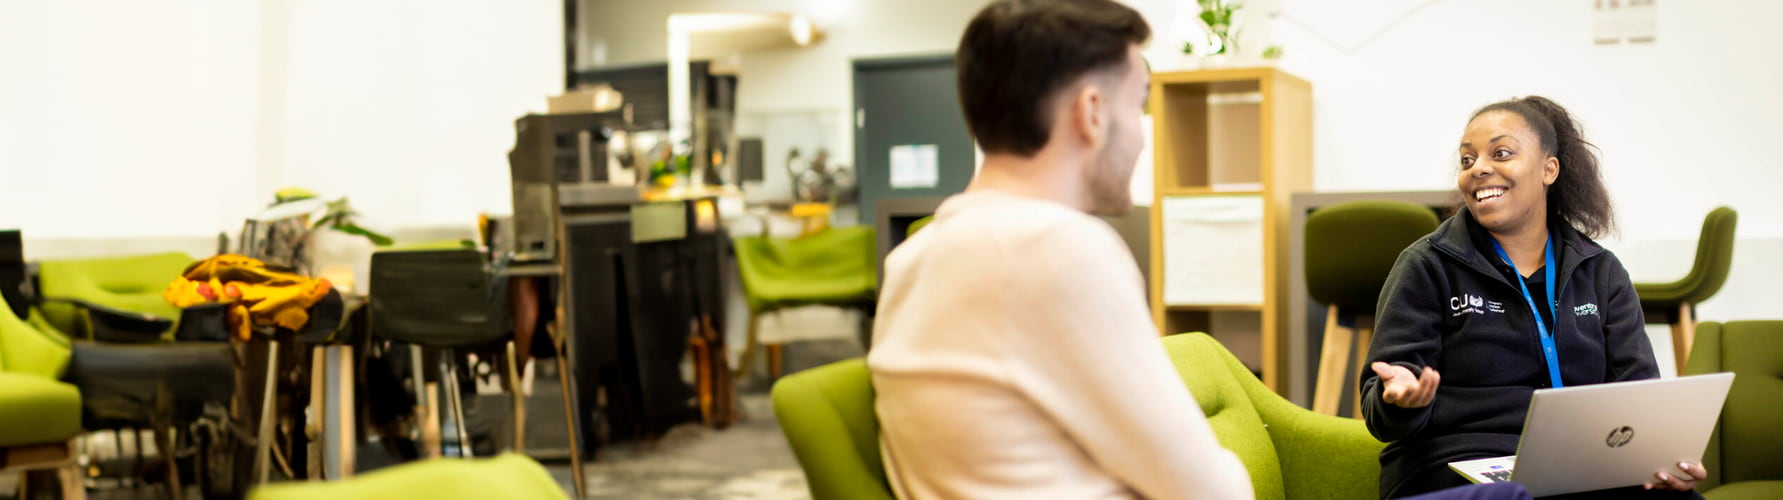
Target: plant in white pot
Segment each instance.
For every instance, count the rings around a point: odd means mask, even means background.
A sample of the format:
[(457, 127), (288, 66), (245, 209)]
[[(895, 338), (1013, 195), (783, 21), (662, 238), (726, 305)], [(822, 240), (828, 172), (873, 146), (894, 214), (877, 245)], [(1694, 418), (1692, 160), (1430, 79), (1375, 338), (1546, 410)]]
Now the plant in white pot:
[(285, 188), (278, 192), (275, 207), (292, 206), (306, 214), (308, 229), (304, 243), (307, 268), (310, 274), (327, 279), (337, 288), (345, 292), (365, 292), (363, 279), (368, 277), (371, 258), (377, 247), (393, 244), (392, 238), (360, 225), (356, 219), (361, 215), (351, 208), (347, 198), (343, 197), (317, 204), (318, 197), (315, 193), (299, 188)]

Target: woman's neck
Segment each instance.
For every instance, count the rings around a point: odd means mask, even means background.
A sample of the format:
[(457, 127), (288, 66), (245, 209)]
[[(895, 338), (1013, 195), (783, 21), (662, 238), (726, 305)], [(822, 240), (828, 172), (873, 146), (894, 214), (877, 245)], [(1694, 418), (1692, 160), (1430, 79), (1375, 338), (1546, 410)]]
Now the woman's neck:
[(1549, 235), (1547, 224), (1537, 223), (1530, 223), (1521, 228), (1501, 233), (1489, 231), (1491, 235), (1505, 251), (1519, 274), (1526, 278), (1544, 265), (1544, 253)]

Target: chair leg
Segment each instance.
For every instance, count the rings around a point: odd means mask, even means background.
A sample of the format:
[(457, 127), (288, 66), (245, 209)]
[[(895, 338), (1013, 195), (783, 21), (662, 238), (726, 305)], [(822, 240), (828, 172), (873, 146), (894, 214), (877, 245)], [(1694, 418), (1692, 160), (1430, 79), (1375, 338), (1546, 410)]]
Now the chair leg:
[[(162, 458), (166, 468), (166, 486), (171, 498), (176, 499), (183, 499), (183, 495), (177, 458), (177, 437), (173, 433), (173, 427), (164, 423), (154, 429), (158, 453)], [(63, 490), (67, 499), (66, 493), (69, 489), (67, 476), (70, 472), (67, 466), (58, 471), (58, 475), (63, 477)], [(74, 481), (79, 481), (79, 468), (76, 464), (72, 470)]]
[(769, 369), (769, 376), (771, 381), (776, 381), (783, 375), (783, 352), (784, 344), (765, 344), (768, 359)]
[(422, 348), (417, 345), (410, 345), (412, 375), (416, 388), (416, 400), (419, 405), (416, 412), (419, 424), (423, 458), (435, 458), (441, 456), (441, 445), (437, 383), (426, 383), (425, 378), (425, 358)]
[[(61, 466), (56, 472), (63, 500), (86, 500), (86, 493), (82, 471), (78, 463)], [(174, 491), (178, 491), (176, 483)], [(27, 498), (21, 495), (21, 499)]]
[(1672, 341), (1677, 375), (1682, 375), (1687, 365), (1689, 354), (1693, 344), (1696, 324), (1693, 315), (1692, 304), (1684, 303), (1679, 305), (1675, 320), (1671, 325)]
[(512, 451), (519, 453), (524, 453), (526, 411), (524, 395), (522, 390), (517, 363), (516, 342), (511, 341), (506, 344), (506, 377), (511, 400), (512, 420), (513, 425), (511, 447)]
[(759, 344), (760, 314), (754, 311), (750, 311), (748, 319), (747, 334), (744, 347), (734, 371), (736, 379), (745, 379), (749, 374), (755, 352)]
[(276, 391), (279, 342), (275, 340), (268, 340), (267, 365), (256, 443), (255, 466), (255, 484), (264, 484), (268, 482), (272, 465), (271, 447), (274, 436), (274, 410), (276, 398)]
[(1343, 396), (1346, 392), (1344, 378), (1351, 355), (1349, 351), (1355, 333), (1348, 328), (1341, 326), (1338, 321), (1338, 309), (1334, 306), (1329, 306), (1327, 312), (1327, 318), (1321, 352), (1312, 410), (1318, 413), (1328, 415), (1336, 415)]
[(461, 388), (457, 374), (457, 365), (456, 356), (449, 350), (445, 350), (441, 365), (443, 386), (446, 392), (446, 398), (453, 420), (458, 448), (458, 456), (468, 458), (473, 457), (463, 406)]
[[(1367, 357), (1373, 334), (1373, 328), (1357, 328), (1356, 333), (1356, 345), (1354, 355), (1354, 365), (1357, 371), (1357, 379), (1367, 370)], [(1353, 418), (1362, 418), (1362, 395), (1359, 389), (1352, 391), (1346, 391), (1354, 396), (1353, 413)], [(1353, 379), (1345, 379), (1346, 382)], [(1354, 385), (1347, 383), (1343, 385)]]

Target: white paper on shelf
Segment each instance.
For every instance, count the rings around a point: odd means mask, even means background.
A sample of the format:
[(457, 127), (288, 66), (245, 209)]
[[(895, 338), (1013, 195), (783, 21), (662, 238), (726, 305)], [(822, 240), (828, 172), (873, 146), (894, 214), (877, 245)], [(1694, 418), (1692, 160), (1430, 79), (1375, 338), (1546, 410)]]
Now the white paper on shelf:
[(1169, 196), (1162, 201), (1163, 257), (1163, 300), (1166, 305), (1204, 305), (1259, 304), (1263, 302), (1263, 203), (1260, 195)]

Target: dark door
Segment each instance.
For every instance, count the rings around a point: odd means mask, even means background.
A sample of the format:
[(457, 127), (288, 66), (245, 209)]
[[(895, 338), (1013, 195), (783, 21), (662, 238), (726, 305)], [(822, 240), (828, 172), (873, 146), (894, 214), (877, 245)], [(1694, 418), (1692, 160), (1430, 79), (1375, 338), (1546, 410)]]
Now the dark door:
[[(953, 55), (948, 54), (925, 57), (853, 61), (855, 118), (855, 163), (858, 167), (862, 223), (874, 222), (874, 207), (877, 200), (889, 198), (947, 196), (963, 191), (974, 173), (974, 144), (964, 121), (957, 96)], [(937, 173), (933, 187), (893, 187), (891, 180), (892, 147), (912, 145), (935, 145)]]

